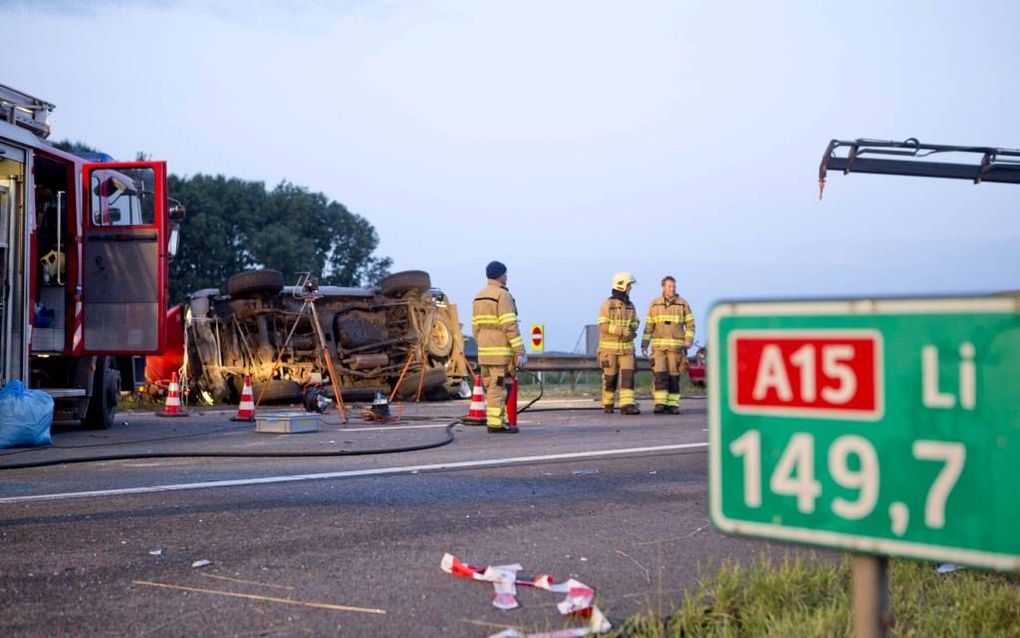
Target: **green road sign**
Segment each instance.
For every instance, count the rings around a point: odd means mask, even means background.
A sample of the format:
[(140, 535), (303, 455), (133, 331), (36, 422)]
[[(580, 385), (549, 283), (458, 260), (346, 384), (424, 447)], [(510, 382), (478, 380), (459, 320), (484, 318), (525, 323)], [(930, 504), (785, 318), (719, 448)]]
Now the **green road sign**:
[(873, 553), (962, 563), (1005, 570), (1020, 570), (1020, 300), (1006, 296), (961, 299), (719, 303), (710, 312), (711, 363), (709, 367), (710, 512), (714, 526), (724, 532)]

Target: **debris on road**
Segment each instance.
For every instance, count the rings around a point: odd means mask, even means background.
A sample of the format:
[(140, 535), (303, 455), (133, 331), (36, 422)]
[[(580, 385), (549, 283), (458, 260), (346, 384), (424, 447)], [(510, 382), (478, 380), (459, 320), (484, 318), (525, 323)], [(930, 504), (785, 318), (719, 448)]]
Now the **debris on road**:
[(530, 580), (516, 576), (523, 568), (519, 564), (481, 567), (465, 563), (452, 554), (445, 553), (441, 562), (441, 569), (452, 576), (493, 583), (496, 593), (492, 605), (502, 609), (512, 609), (519, 606), (516, 596), (516, 586), (531, 587), (567, 595), (557, 606), (560, 614), (589, 619), (585, 626), (537, 634), (525, 634), (513, 627), (495, 634), (490, 638), (569, 638), (604, 633), (611, 629), (611, 624), (599, 608), (592, 604), (596, 593), (594, 589), (572, 578), (558, 583), (550, 575), (540, 575)]
[(191, 568), (199, 568), (208, 566), (212, 564), (212, 561), (207, 559), (203, 559), (192, 562)]
[(194, 587), (158, 582), (133, 580), (133, 585), (223, 596), (263, 602), (267, 602), (335, 611), (354, 612), (377, 615), (387, 615), (387, 610), (379, 608), (369, 608), (310, 601), (305, 601), (237, 592)]
[(155, 549), (148, 552), (150, 556), (160, 556), (164, 553), (162, 548), (157, 548), (159, 549)]

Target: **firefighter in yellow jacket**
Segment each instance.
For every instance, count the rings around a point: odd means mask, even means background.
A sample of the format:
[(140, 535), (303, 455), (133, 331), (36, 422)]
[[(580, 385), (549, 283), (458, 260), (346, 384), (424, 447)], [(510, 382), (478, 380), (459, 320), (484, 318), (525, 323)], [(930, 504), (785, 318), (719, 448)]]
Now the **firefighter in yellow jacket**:
[(476, 296), (473, 302), (472, 332), (478, 344), (478, 358), (486, 394), (488, 431), (496, 433), (502, 432), (517, 433), (517, 428), (508, 425), (506, 411), (507, 386), (515, 375), (516, 369), (524, 366), (526, 362), (523, 340), (519, 332), (516, 302), (506, 287), (507, 277), (507, 267), (499, 261), (493, 261), (486, 266), (487, 285)]
[(653, 387), (654, 413), (678, 414), (680, 398), (680, 375), (688, 370), (687, 349), (691, 347), (695, 333), (694, 316), (685, 298), (676, 294), (676, 281), (668, 275), (662, 279), (662, 295), (652, 300), (649, 307), (641, 343), (642, 354), (647, 354), (649, 343), (651, 347), (654, 383)]
[(613, 275), (611, 296), (602, 303), (597, 321), (599, 329), (599, 346), (598, 353), (603, 375), (602, 403), (605, 413), (612, 413), (614, 408), (614, 393), (618, 391), (620, 412), (629, 415), (640, 414), (634, 395), (635, 358), (634, 341), (640, 323), (634, 306), (628, 296), (636, 279), (629, 272), (620, 272)]

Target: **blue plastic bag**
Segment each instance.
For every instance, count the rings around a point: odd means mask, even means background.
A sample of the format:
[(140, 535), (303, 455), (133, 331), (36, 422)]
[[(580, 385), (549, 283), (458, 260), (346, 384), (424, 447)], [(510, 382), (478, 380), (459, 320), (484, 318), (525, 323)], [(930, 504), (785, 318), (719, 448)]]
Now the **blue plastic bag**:
[(16, 380), (8, 383), (0, 391), (0, 449), (12, 447), (28, 447), (52, 444), (50, 431), (53, 418), (54, 402), (51, 396), (43, 391), (26, 389), (21, 381)]

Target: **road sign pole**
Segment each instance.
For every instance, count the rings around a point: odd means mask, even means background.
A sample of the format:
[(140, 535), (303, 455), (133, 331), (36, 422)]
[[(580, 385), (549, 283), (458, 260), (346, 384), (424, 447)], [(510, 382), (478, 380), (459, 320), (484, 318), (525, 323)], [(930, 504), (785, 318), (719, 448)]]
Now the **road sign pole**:
[(892, 622), (892, 615), (889, 603), (888, 574), (888, 558), (884, 556), (877, 556), (861, 554), (853, 554), (853, 572), (852, 576), (853, 592), (853, 616), (855, 636), (859, 638), (885, 638), (888, 634), (888, 629)]

